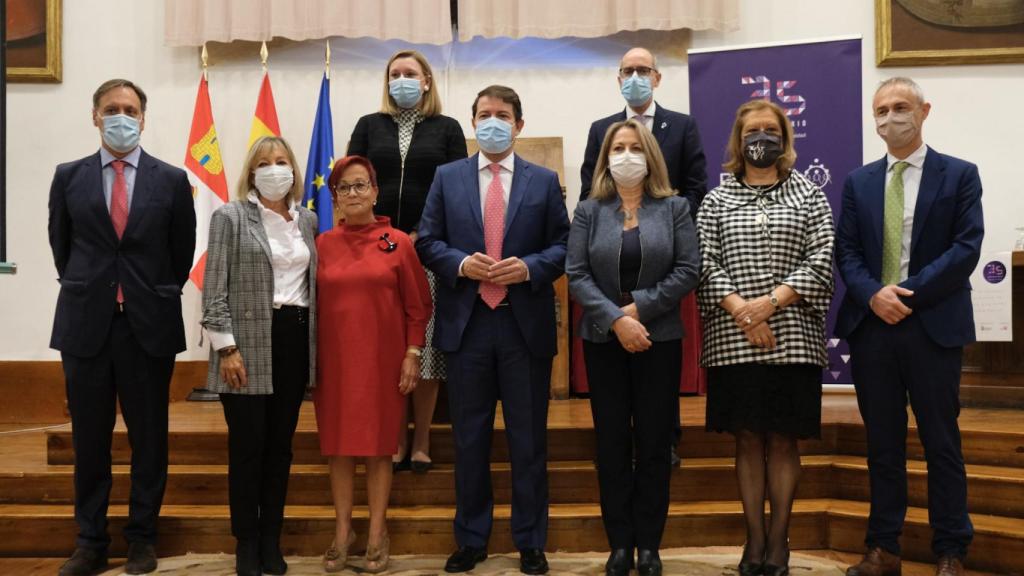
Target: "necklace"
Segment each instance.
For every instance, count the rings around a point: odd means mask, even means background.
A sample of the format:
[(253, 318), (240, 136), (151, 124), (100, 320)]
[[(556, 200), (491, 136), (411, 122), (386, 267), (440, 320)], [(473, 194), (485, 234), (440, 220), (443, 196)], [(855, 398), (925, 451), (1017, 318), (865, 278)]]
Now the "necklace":
[(622, 211), (627, 222), (634, 220), (636, 217), (638, 208), (628, 209), (623, 206)]
[(747, 188), (756, 192), (764, 192), (773, 188), (779, 183), (778, 177), (775, 181), (769, 184), (750, 184), (743, 181), (743, 185)]

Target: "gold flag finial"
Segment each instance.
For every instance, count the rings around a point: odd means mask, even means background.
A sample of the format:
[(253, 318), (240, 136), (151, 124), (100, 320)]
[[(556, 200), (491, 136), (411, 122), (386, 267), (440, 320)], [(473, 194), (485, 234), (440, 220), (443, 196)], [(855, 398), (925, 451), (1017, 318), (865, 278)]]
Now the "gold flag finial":
[(325, 77), (330, 80), (330, 59), (331, 55), (330, 44), (329, 40), (325, 40)]
[(267, 70), (267, 65), (268, 51), (267, 46), (265, 41), (262, 42), (260, 52), (261, 62), (264, 72), (268, 71)]
[(203, 74), (203, 79), (208, 80), (207, 72), (208, 66), (208, 52), (206, 43), (204, 43), (202, 48), (201, 55), (202, 66)]

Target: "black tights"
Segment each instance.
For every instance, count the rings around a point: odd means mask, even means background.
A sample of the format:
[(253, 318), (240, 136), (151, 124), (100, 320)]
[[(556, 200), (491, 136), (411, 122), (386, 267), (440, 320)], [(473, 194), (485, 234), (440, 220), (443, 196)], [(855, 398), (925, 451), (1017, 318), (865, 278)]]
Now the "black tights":
[[(736, 470), (740, 494), (747, 526), (747, 541), (743, 560), (755, 562), (765, 561), (774, 565), (787, 565), (789, 556), (788, 539), (789, 520), (801, 470), (800, 458), (796, 436), (771, 432), (759, 433), (740, 429), (736, 435)], [(764, 505), (766, 490), (770, 503), (770, 522), (766, 531)]]

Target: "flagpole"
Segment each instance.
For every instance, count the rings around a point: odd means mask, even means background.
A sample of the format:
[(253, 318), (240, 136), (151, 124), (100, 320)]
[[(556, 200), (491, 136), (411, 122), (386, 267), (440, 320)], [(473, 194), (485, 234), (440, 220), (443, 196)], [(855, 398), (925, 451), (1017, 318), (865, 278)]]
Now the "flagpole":
[(202, 70), (203, 80), (208, 82), (208, 55), (207, 44), (204, 42), (201, 53)]
[(264, 73), (266, 74), (268, 70), (267, 60), (268, 58), (268, 51), (267, 46), (265, 41), (262, 42), (260, 51), (261, 63)]
[(330, 61), (331, 53), (330, 44), (329, 40), (325, 40), (325, 76), (329, 81), (330, 77)]

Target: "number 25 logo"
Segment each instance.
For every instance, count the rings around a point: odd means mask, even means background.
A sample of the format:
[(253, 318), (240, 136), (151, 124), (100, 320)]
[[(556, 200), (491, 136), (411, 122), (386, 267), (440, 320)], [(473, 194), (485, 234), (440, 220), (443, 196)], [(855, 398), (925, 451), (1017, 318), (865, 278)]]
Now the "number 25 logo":
[[(789, 107), (783, 106), (786, 115), (789, 117), (797, 116), (803, 113), (806, 108), (806, 100), (801, 96), (797, 94), (786, 94), (786, 90), (795, 87), (797, 83), (795, 80), (777, 81), (775, 92), (778, 101), (785, 104), (796, 104), (796, 106)], [(753, 77), (745, 76), (741, 78), (741, 84), (746, 85), (760, 85), (761, 88), (754, 90), (750, 95), (751, 98), (758, 98), (771, 101), (771, 80), (765, 76), (757, 76)]]

